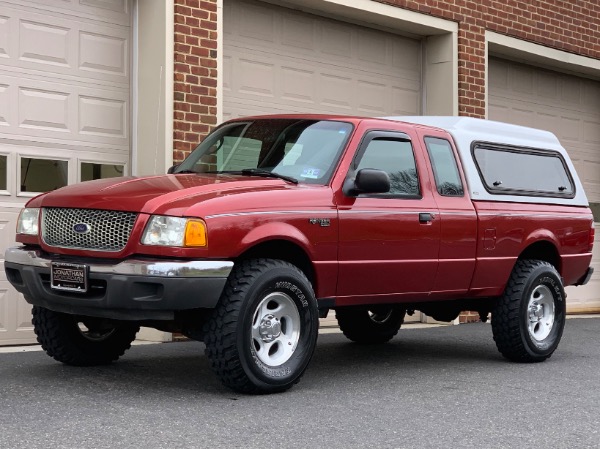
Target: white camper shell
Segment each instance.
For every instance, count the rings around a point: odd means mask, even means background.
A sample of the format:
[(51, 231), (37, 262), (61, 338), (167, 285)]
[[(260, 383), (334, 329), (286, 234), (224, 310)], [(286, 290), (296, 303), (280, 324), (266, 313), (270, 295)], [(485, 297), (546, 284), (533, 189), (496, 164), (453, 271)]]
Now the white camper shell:
[[(399, 116), (383, 118), (390, 120), (406, 122), (436, 127), (447, 131), (453, 136), (463, 167), (472, 200), (556, 204), (588, 207), (588, 201), (581, 182), (567, 152), (553, 133), (546, 131), (527, 127), (468, 117), (442, 116)], [(513, 178), (514, 186), (508, 181), (500, 178)]]

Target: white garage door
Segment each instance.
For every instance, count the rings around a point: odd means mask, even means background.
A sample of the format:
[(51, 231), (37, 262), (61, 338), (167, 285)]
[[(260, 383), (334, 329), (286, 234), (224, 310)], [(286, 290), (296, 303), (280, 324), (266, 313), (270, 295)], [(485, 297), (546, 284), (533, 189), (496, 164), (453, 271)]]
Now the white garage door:
[(421, 111), (421, 47), (418, 41), (373, 29), (321, 17), (256, 1), (224, 0), (224, 119), (246, 115), (295, 112), (326, 113), (374, 116), (389, 115), (419, 115)]
[[(27, 199), (41, 192), (83, 180), (127, 174), (130, 155), (130, 111), (131, 14), (129, 0), (0, 0), (0, 252), (13, 243), (16, 217), (19, 209)], [(0, 344), (15, 344), (33, 341), (30, 319), (30, 308), (8, 284), (0, 266)]]
[[(600, 82), (499, 59), (491, 58), (489, 66), (489, 118), (491, 119), (545, 129), (555, 133), (572, 158), (578, 173), (583, 182), (586, 193), (590, 202), (600, 203)], [(569, 308), (570, 312), (600, 312), (600, 235), (596, 236), (593, 264), (596, 273), (589, 284), (584, 287), (568, 288)]]

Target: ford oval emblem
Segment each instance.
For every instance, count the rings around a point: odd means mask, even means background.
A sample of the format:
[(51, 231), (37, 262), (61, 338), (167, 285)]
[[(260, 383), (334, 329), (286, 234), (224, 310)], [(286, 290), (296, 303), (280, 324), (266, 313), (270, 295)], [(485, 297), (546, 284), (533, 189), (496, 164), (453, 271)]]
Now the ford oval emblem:
[(85, 234), (90, 232), (91, 228), (90, 224), (84, 223), (78, 223), (73, 226), (73, 231), (79, 234)]

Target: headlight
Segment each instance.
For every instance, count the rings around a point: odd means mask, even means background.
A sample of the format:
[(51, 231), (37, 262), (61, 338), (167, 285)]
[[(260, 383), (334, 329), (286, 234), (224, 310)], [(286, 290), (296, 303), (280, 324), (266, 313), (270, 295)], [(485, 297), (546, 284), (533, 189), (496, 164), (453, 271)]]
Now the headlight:
[(162, 216), (152, 216), (147, 225), (142, 238), (142, 244), (149, 245), (188, 247), (195, 247), (206, 246), (207, 242), (206, 233), (206, 224), (201, 220), (176, 217)]
[(40, 208), (25, 208), (20, 211), (17, 223), (17, 234), (37, 235), (39, 227), (38, 228)]

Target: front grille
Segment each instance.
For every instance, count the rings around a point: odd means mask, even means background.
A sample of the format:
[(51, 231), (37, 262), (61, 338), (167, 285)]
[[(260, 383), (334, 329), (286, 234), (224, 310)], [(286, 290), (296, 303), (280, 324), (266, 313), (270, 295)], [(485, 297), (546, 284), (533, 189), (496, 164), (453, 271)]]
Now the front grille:
[[(85, 249), (103, 251), (120, 251), (125, 247), (138, 214), (127, 212), (85, 209), (57, 208), (43, 208), (42, 213), (42, 238), (47, 245), (57, 247)], [(83, 224), (87, 225), (86, 232), (75, 232), (74, 227)]]

